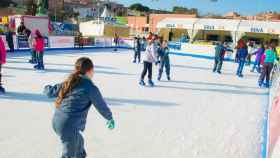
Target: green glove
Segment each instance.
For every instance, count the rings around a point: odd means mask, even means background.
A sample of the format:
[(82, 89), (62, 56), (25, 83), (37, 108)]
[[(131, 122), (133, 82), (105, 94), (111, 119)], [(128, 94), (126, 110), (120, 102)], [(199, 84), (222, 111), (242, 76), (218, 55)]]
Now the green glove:
[(115, 127), (115, 121), (112, 119), (108, 121), (107, 124), (108, 129), (113, 130)]

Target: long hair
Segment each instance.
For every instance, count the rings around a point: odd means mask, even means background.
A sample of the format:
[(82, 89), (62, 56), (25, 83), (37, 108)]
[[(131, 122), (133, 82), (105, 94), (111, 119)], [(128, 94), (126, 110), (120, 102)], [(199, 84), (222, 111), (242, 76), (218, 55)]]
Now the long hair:
[(85, 75), (89, 70), (93, 69), (94, 66), (92, 62), (89, 58), (83, 57), (77, 60), (75, 64), (75, 70), (64, 82), (61, 89), (55, 102), (56, 107), (59, 108), (63, 100), (68, 93), (72, 91), (73, 87), (74, 88), (80, 83), (81, 79), (81, 75)]
[(43, 37), (40, 31), (39, 30), (35, 30), (36, 39), (37, 38), (43, 38)]

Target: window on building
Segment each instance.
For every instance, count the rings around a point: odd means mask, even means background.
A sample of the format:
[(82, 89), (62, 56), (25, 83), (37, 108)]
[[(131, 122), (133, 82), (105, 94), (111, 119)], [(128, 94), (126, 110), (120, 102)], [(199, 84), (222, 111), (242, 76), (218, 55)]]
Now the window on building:
[(217, 35), (207, 35), (207, 40), (210, 41), (219, 41), (219, 36)]
[(233, 42), (233, 40), (231, 36), (225, 36), (225, 42)]

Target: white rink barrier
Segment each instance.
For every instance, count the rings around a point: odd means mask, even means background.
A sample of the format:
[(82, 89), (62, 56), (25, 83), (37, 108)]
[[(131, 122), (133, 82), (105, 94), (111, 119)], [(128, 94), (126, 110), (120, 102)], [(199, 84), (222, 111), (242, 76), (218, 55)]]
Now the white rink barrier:
[[(75, 46), (75, 37), (73, 36), (50, 36), (46, 38), (48, 42), (48, 47), (45, 48), (74, 48)], [(95, 37), (93, 42), (89, 44), (86, 44), (83, 46), (88, 47), (114, 47), (115, 45), (113, 41), (113, 38), (103, 37)], [(133, 48), (134, 47), (134, 43), (133, 39), (127, 38), (121, 38), (118, 46), (121, 47), (129, 48)], [(13, 38), (14, 40), (14, 46), (15, 50), (16, 50), (27, 49), (25, 48), (19, 48), (18, 44), (17, 37), (15, 34)], [(3, 34), (1, 37), (3, 40), (5, 44), (7, 50), (10, 50), (6, 41), (6, 38)]]
[(262, 151), (261, 158), (279, 158), (280, 154), (280, 102), (280, 66), (278, 63), (274, 68), (272, 74), (272, 83), (271, 87), (269, 91), (269, 97), (268, 104), (265, 115), (264, 120), (262, 140), (262, 144), (261, 151)]
[(74, 45), (75, 41), (74, 36), (49, 36), (49, 47), (52, 48), (65, 48), (74, 47)]

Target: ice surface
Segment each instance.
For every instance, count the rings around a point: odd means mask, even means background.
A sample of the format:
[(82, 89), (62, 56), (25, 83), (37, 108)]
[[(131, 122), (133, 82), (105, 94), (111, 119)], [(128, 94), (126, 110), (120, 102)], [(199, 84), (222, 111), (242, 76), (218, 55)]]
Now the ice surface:
[[(264, 106), (267, 102), (267, 91), (257, 87), (257, 74), (249, 72), (249, 68), (245, 67), (245, 77), (241, 79), (235, 76), (237, 65), (230, 62), (224, 63), (224, 73), (220, 75), (212, 73), (211, 68), (214, 61), (210, 60), (179, 56), (171, 56), (172, 67), (172, 81), (167, 82), (164, 74), (162, 82), (155, 82), (156, 88), (140, 87), (138, 83), (142, 68), (142, 64), (132, 64), (132, 51), (122, 50), (115, 54), (111, 49), (101, 50), (68, 51), (45, 52), (46, 72), (34, 72), (32, 65), (27, 62), (29, 58), (29, 53), (18, 53), (9, 56), (7, 65), (3, 67), (4, 81), (8, 93), (0, 98), (0, 158), (56, 158), (60, 156), (61, 148), (58, 137), (53, 132), (51, 122), (54, 109), (53, 101), (42, 95), (43, 85), (60, 82), (67, 77), (72, 70), (74, 61), (81, 56), (89, 56), (96, 65), (94, 82), (101, 90), (112, 110), (118, 127), (111, 132), (106, 128), (104, 119), (92, 108), (89, 114), (87, 128), (85, 132), (86, 146), (89, 158), (256, 158), (260, 153), (261, 134), (264, 111)], [(156, 79), (157, 70), (154, 66), (154, 78)]]

